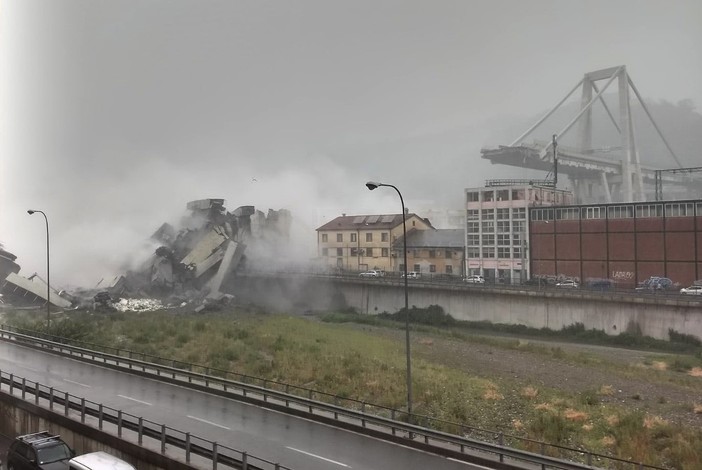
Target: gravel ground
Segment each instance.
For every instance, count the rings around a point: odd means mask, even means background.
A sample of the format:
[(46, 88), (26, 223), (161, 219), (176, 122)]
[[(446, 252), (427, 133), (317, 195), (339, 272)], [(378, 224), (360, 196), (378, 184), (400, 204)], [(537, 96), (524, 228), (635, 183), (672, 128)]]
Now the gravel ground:
[[(694, 405), (702, 406), (702, 377), (662, 369), (661, 358), (668, 355), (662, 353), (578, 344), (525, 339), (519, 339), (520, 347), (515, 349), (505, 348), (478, 341), (452, 339), (436, 334), (412, 332), (413, 355), (467, 372), (476, 376), (496, 380), (506, 379), (520, 384), (557, 389), (572, 393), (600, 390), (603, 386), (612, 389), (612, 394), (598, 396), (601, 402), (615, 403), (630, 409), (642, 410), (676, 424), (702, 428), (702, 413), (693, 411)], [(358, 327), (383, 336), (392, 336), (404, 341), (404, 331), (364, 326)], [(494, 335), (493, 339), (504, 338)]]

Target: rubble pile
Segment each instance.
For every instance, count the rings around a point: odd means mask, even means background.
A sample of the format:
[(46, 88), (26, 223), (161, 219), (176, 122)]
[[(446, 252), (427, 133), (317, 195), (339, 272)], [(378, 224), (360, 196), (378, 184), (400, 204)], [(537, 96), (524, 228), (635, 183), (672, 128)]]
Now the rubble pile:
[[(152, 255), (139, 263), (137, 268), (108, 280), (103, 279), (93, 288), (71, 293), (52, 293), (50, 303), (65, 308), (69, 306), (111, 310), (150, 311), (169, 305), (182, 306), (194, 302), (211, 306), (230, 301), (231, 296), (221, 291), (226, 280), (237, 270), (244, 269), (247, 263), (266, 262), (260, 259), (261, 253), (273, 260), (288, 250), (291, 216), (288, 210), (269, 210), (267, 215), (251, 206), (241, 206), (231, 212), (226, 211), (223, 199), (202, 199), (186, 203), (188, 214), (181, 219), (178, 228), (164, 222), (149, 239), (155, 248)], [(46, 285), (44, 290), (18, 275), (19, 267), (14, 261), (14, 255), (0, 249), (0, 289), (7, 303), (9, 297), (19, 300), (18, 293), (23, 296), (22, 301), (38, 304), (46, 303)]]

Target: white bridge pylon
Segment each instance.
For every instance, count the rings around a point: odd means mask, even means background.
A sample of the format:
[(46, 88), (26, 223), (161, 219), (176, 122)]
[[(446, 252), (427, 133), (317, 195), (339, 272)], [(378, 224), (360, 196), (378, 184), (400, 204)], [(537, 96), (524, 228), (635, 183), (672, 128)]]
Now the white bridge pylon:
[[(495, 163), (517, 164), (518, 159), (527, 168), (543, 168), (553, 164), (552, 142), (542, 145), (524, 145), (524, 140), (560, 107), (578, 88), (582, 89), (579, 112), (555, 135), (556, 141), (578, 124), (575, 139), (578, 147), (569, 150), (562, 146), (558, 146), (559, 169), (563, 170), (573, 182), (577, 200), (583, 202), (594, 199), (595, 194), (604, 195), (605, 202), (629, 202), (646, 200), (644, 181), (653, 181), (653, 168), (642, 168), (636, 143), (634, 124), (631, 113), (631, 90), (679, 168), (683, 167), (663, 135), (627, 72), (625, 65), (586, 73), (579, 82), (557, 105), (507, 147), (503, 147), (499, 150), (482, 150), (483, 158), (489, 158)], [(621, 154), (618, 160), (613, 160), (611, 153), (598, 156), (592, 146), (592, 108), (599, 100), (621, 137)], [(602, 96), (616, 79), (618, 87), (618, 120), (612, 113)], [(533, 152), (538, 152), (539, 165), (535, 160), (527, 165), (527, 157), (538, 157)], [(597, 84), (601, 80), (605, 83), (600, 89)]]

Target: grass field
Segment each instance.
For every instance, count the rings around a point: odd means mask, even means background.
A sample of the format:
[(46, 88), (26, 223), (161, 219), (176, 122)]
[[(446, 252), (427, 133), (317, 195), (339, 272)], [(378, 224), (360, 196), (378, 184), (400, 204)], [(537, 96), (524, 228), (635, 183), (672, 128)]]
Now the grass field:
[[(406, 405), (404, 342), (399, 335), (379, 335), (350, 318), (330, 317), (333, 321), (232, 310), (224, 312), (201, 314), (160, 312), (95, 314), (71, 311), (52, 324), (52, 333), (69, 338), (116, 347), (284, 382), (398, 409)], [(664, 418), (604, 400), (614, 392), (605, 385), (593, 384), (593, 388), (579, 393), (568, 393), (556, 387), (546, 387), (501, 377), (491, 378), (469, 374), (447, 361), (421, 354), (419, 347), (413, 355), (414, 412), (447, 421), (487, 429), (499, 429), (508, 434), (672, 468), (689, 469), (701, 468), (702, 431), (697, 427), (671, 424)], [(556, 349), (531, 344), (529, 352), (571, 361), (587, 366), (607, 368), (658, 380), (670, 380), (590, 357), (586, 354), (572, 354)], [(464, 328), (418, 326), (425, 336), (446, 337), (458, 342), (484, 341), (494, 347), (517, 349), (519, 342), (512, 338), (477, 337)], [(699, 354), (661, 355), (659, 359), (670, 368), (691, 371), (702, 367)], [(31, 329), (45, 328), (43, 315), (23, 312), (5, 314), (4, 323)], [(681, 385), (698, 391), (702, 390), (702, 378), (679, 373)], [(404, 324), (383, 320), (372, 328), (401, 329)], [(689, 415), (702, 414), (702, 399), (689, 404)], [(444, 423), (444, 430), (455, 432), (456, 427)]]

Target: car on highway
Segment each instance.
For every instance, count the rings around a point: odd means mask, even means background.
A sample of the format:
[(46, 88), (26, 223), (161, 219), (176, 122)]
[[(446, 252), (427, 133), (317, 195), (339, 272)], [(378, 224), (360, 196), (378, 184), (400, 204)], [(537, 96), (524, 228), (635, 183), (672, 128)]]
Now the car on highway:
[(477, 284), (484, 284), (485, 280), (483, 276), (481, 275), (470, 275), (465, 278), (464, 277), (464, 282), (468, 283)]
[(663, 277), (652, 276), (646, 280), (639, 283), (635, 290), (640, 291), (649, 291), (664, 290), (669, 289), (673, 287), (673, 283), (671, 279)]
[(377, 278), (382, 277), (381, 272), (377, 270), (368, 270), (370, 271), (361, 272), (358, 277), (369, 278)]
[(135, 470), (135, 467), (124, 461), (114, 456), (102, 451), (97, 451), (74, 457), (68, 462), (69, 470)]
[(68, 469), (68, 461), (75, 456), (75, 452), (57, 435), (53, 435), (47, 431), (43, 431), (34, 433), (18, 436), (11, 443), (7, 453), (6, 464), (8, 470), (59, 470)]
[(680, 289), (680, 293), (682, 294), (689, 295), (701, 295), (702, 297), (702, 285), (693, 285), (688, 287)]
[[(411, 271), (407, 273), (407, 278), (410, 279), (420, 279), (421, 277), (421, 272)], [(404, 272), (401, 276), (403, 279), (405, 276)]]
[(580, 288), (579, 283), (574, 280), (565, 280), (560, 282), (556, 283), (556, 287), (559, 288)]

